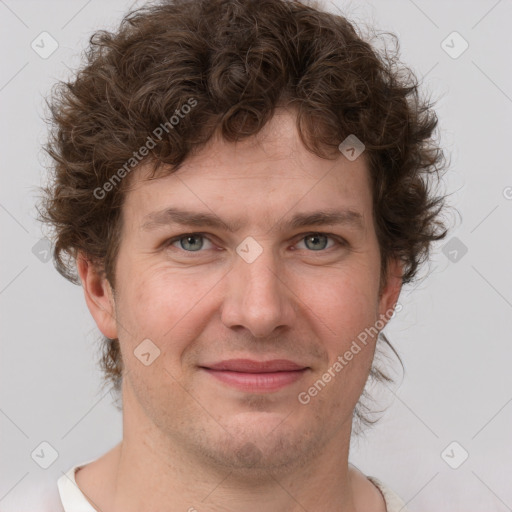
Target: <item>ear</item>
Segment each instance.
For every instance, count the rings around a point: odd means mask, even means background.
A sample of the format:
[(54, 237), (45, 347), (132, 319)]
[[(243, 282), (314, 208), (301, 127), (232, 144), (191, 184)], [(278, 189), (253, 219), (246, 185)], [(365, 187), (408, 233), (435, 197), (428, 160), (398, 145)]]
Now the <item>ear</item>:
[(394, 258), (389, 261), (387, 271), (386, 280), (381, 288), (380, 293), (378, 312), (379, 318), (387, 324), (393, 313), (394, 308), (399, 297), (402, 285), (403, 265), (397, 258)]
[(83, 285), (85, 298), (88, 308), (98, 327), (103, 334), (110, 339), (117, 338), (117, 328), (115, 314), (115, 304), (113, 291), (107, 279), (99, 274), (97, 270), (92, 263), (81, 251), (77, 258), (77, 268)]

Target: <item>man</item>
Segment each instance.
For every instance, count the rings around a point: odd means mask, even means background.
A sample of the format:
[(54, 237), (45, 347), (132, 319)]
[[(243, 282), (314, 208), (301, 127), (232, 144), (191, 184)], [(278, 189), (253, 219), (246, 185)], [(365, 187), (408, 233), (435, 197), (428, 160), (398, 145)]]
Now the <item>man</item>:
[(105, 339), (104, 371), (122, 396), (123, 440), (99, 459), (74, 466), (58, 482), (63, 510), (115, 512), (156, 511), (405, 511), (403, 502), (377, 478), (367, 477), (348, 464), (353, 415), (370, 422), (357, 407), (369, 376), (387, 378), (372, 365), (380, 333), (391, 317), (403, 284), (412, 281), (432, 242), (447, 235), (437, 217), (444, 200), (431, 194), (432, 175), (442, 168), (442, 154), (431, 138), (438, 121), (429, 107), (419, 99), (416, 82), (361, 39), (348, 21), (308, 4), (284, 0), (174, 0), (143, 8), (127, 16), (116, 33), (98, 32), (92, 39), (87, 63), (73, 81), (61, 87), (52, 104), (55, 136), (47, 148), (55, 163), (52, 186), (47, 188), (42, 218), (54, 226), (56, 268), (71, 281), (82, 284), (88, 308)]

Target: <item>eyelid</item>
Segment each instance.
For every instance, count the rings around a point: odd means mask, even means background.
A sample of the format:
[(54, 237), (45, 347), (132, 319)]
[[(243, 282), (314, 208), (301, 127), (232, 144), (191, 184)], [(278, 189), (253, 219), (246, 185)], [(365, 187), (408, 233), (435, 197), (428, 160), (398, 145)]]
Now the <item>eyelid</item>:
[[(309, 231), (311, 232), (300, 233), (294, 237), (294, 245), (302, 241), (306, 237), (314, 235), (324, 235), (337, 243), (338, 246), (345, 247), (349, 245), (345, 239), (338, 235), (332, 233), (319, 231)], [(163, 247), (167, 247), (172, 246), (172, 244), (188, 236), (199, 236), (204, 238), (214, 244), (209, 233), (197, 232), (187, 232), (173, 237), (164, 241)], [(202, 250), (194, 251), (187, 251), (180, 248), (175, 248), (181, 251), (191, 254), (204, 252)], [(316, 251), (307, 251), (312, 253), (317, 252), (319, 253), (326, 252), (336, 247), (331, 247), (327, 249)]]
[[(318, 231), (312, 231), (298, 235), (297, 241), (295, 243), (301, 242), (305, 238), (309, 236), (316, 235), (323, 235), (332, 240), (339, 246), (348, 246), (348, 242), (345, 239), (338, 235), (326, 232)], [(308, 251), (313, 253), (316, 252), (320, 253), (330, 251), (328, 250), (333, 249), (336, 247), (329, 247), (331, 248), (318, 251)]]
[[(164, 241), (163, 246), (166, 248), (172, 246), (172, 244), (184, 238), (189, 237), (195, 236), (200, 237), (207, 239), (210, 243), (214, 244), (209, 234), (200, 232), (187, 232), (173, 237)], [(196, 251), (187, 251), (183, 249), (175, 247), (177, 249), (183, 251), (181, 252), (192, 253), (190, 254), (203, 252), (202, 250)]]

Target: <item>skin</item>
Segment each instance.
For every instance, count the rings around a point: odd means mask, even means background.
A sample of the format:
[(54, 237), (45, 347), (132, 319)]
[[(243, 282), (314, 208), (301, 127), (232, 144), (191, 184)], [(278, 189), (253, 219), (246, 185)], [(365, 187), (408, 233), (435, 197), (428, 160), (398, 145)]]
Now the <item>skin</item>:
[[(135, 170), (123, 208), (122, 238), (116, 269), (116, 293), (81, 254), (77, 263), (89, 309), (103, 335), (119, 338), (125, 369), (123, 384), (123, 440), (114, 449), (76, 473), (77, 484), (95, 507), (103, 512), (168, 511), (320, 511), (325, 512), (386, 511), (380, 491), (348, 462), (352, 415), (371, 368), (376, 338), (370, 338), (367, 344), (306, 406), (298, 402), (298, 393), (308, 390), (347, 349), (360, 333), (386, 315), (396, 303), (402, 285), (399, 261), (391, 261), (385, 287), (380, 288), (380, 253), (372, 217), (372, 199), (368, 171), (364, 155), (351, 162), (342, 155), (335, 161), (320, 158), (305, 149), (297, 134), (293, 112), (281, 109), (256, 137), (232, 144), (216, 137), (174, 174), (146, 182), (147, 168)], [(289, 359), (309, 368), (299, 380), (279, 390), (266, 393), (247, 392), (227, 386), (199, 367), (230, 358)], [(145, 214), (171, 206), (215, 214), (225, 222), (243, 222), (235, 234), (221, 228), (169, 225), (150, 232), (141, 229)], [(277, 229), (278, 223), (298, 213), (351, 207), (362, 214), (363, 226), (331, 225)], [(138, 345), (148, 337), (160, 350), (160, 355), (147, 367), (133, 354)], [(262, 253), (250, 264), (237, 254), (236, 247), (249, 235), (262, 247)], [(189, 233), (205, 233), (192, 241), (198, 252), (177, 241), (165, 247), (166, 240)], [(312, 232), (329, 234), (319, 240), (320, 250), (303, 239)]]

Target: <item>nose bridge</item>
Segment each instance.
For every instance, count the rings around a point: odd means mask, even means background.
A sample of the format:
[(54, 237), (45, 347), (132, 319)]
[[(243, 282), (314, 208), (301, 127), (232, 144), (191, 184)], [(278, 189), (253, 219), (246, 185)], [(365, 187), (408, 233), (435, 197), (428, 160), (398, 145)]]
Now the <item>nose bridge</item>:
[(229, 327), (241, 325), (250, 330), (255, 337), (262, 337), (270, 335), (277, 327), (284, 325), (290, 325), (293, 319), (293, 307), (291, 303), (291, 294), (279, 273), (281, 267), (272, 249), (261, 244), (257, 245), (250, 239), (247, 245), (241, 244), (238, 248), (233, 270), (229, 273), (226, 293), (223, 308), (223, 321)]

